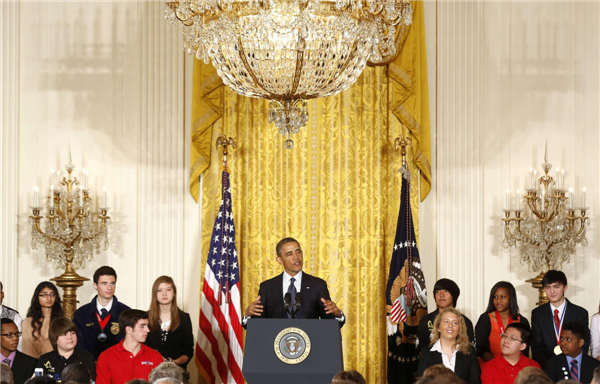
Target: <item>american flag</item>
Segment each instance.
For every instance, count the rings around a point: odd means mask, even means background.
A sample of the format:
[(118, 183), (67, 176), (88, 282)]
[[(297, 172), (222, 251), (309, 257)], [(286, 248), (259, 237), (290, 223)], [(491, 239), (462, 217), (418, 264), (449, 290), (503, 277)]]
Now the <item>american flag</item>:
[(243, 350), (240, 301), (239, 261), (235, 245), (235, 230), (232, 211), (232, 203), (228, 172), (226, 165), (222, 175), (222, 196), (221, 205), (214, 225), (203, 285), (201, 303), (199, 336), (196, 346), (196, 355), (198, 368), (208, 383), (243, 383), (242, 366)]

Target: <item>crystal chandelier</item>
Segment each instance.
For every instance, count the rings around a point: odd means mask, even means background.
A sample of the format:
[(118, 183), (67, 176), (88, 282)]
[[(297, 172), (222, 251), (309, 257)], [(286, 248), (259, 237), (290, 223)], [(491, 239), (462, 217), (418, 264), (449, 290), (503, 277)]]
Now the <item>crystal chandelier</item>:
[(94, 248), (101, 245), (105, 251), (108, 247), (107, 226), (110, 217), (106, 215), (109, 209), (106, 205), (106, 188), (104, 188), (104, 198), (97, 224), (92, 218), (91, 212), (92, 204), (91, 190), (87, 188), (87, 171), (83, 172), (83, 186), (76, 188), (81, 183), (75, 178), (70, 177), (75, 167), (72, 163), (69, 152), (69, 162), (65, 166), (68, 176), (60, 179), (60, 172), (53, 173), (53, 182), (48, 191), (46, 225), (43, 231), (41, 212), (43, 208), (39, 203), (37, 186), (34, 190), (33, 204), (32, 208), (33, 214), (29, 220), (31, 224), (32, 248), (37, 250), (38, 244), (43, 245), (46, 251), (47, 261), (53, 263), (54, 267), (66, 270), (61, 276), (50, 279), (57, 281), (57, 285), (64, 288), (64, 298), (63, 305), (66, 316), (72, 317), (76, 308), (76, 288), (83, 285), (83, 281), (90, 280), (80, 276), (74, 270), (85, 267), (86, 262), (92, 258)]
[(532, 283), (534, 287), (540, 289), (540, 305), (547, 301), (541, 282), (543, 275), (550, 269), (560, 270), (564, 262), (569, 262), (571, 253), (575, 251), (576, 243), (587, 247), (586, 230), (590, 220), (586, 215), (585, 187), (583, 193), (582, 206), (575, 208), (572, 188), (568, 192), (564, 187), (564, 170), (560, 173), (557, 167), (555, 178), (549, 175), (553, 165), (547, 162), (547, 148), (542, 168), (545, 174), (536, 180), (537, 171), (530, 168), (529, 183), (524, 200), (524, 209), (521, 209), (521, 197), (518, 189), (517, 194), (516, 209), (511, 209), (510, 202), (510, 193), (507, 189), (506, 204), (502, 221), (504, 226), (504, 237), (503, 244), (505, 248), (514, 247), (520, 250), (521, 258), (521, 264), (528, 264), (530, 273), (540, 271), (539, 275), (527, 281)]
[(290, 136), (308, 122), (307, 100), (334, 95), (350, 87), (362, 72), (367, 62), (382, 63), (396, 54), (395, 38), (396, 28), (400, 23), (412, 24), (412, 7), (408, 0), (182, 0), (167, 2), (166, 19), (173, 23), (178, 20), (182, 22), (185, 49), (207, 64), (210, 58), (224, 84), (241, 95), (269, 99), (269, 119), (287, 138), (284, 145), (288, 149), (294, 147)]

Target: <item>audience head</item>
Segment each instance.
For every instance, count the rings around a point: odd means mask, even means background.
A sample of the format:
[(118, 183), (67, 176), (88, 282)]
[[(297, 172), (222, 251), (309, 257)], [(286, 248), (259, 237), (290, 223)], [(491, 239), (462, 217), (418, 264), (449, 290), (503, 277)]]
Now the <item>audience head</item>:
[(61, 382), (64, 384), (91, 384), (91, 376), (89, 371), (83, 364), (77, 363), (73, 363), (66, 366), (63, 370), (61, 376)]
[(4, 363), (0, 363), (0, 383), (3, 384), (13, 384), (14, 382), (13, 376), (10, 367), (6, 364)]
[(529, 327), (521, 323), (511, 323), (506, 327), (505, 331), (501, 336), (501, 351), (504, 356), (515, 356), (520, 355), (522, 351), (526, 349), (528, 344), (531, 331)]
[(593, 372), (593, 379), (591, 383), (592, 384), (600, 384), (600, 366), (599, 366), (595, 368)]
[(563, 354), (567, 355), (571, 357), (577, 357), (581, 352), (583, 346), (585, 342), (586, 328), (581, 324), (577, 322), (568, 322), (563, 324), (560, 339), (560, 348)]
[(76, 347), (77, 343), (77, 326), (67, 317), (63, 316), (57, 318), (52, 321), (49, 330), (49, 339), (53, 347), (57, 348), (64, 351), (70, 351)]
[(112, 267), (108, 266), (102, 266), (95, 271), (93, 277), (93, 287), (97, 290), (98, 296), (104, 300), (111, 301), (116, 291), (116, 286), (117, 276), (116, 272)]
[(134, 379), (129, 381), (125, 384), (147, 384), (149, 383), (145, 380), (141, 379)]
[(542, 280), (542, 285), (550, 303), (556, 303), (560, 305), (568, 288), (566, 275), (561, 271), (553, 270), (549, 270), (544, 276)]
[(18, 345), (21, 334), (13, 320), (6, 318), (1, 318), (1, 333), (2, 335), (0, 339), (1, 351), (6, 356), (17, 350)]
[(510, 282), (500, 281), (493, 286), (490, 292), (488, 306), (485, 312), (490, 313), (496, 311), (501, 312), (508, 311), (510, 317), (514, 320), (518, 319), (519, 311), (519, 307), (518, 307), (516, 291), (514, 287)]
[(336, 374), (333, 378), (331, 384), (367, 384), (364, 378), (358, 371), (354, 370), (350, 370), (348, 371), (342, 371)]
[(24, 383), (26, 384), (57, 384), (56, 380), (48, 376), (43, 375), (41, 376), (36, 376), (29, 379)]
[(127, 340), (143, 343), (145, 342), (149, 331), (148, 324), (148, 314), (144, 311), (136, 309), (130, 309), (122, 312), (119, 316), (119, 326), (122, 332), (124, 332)]
[(436, 304), (440, 310), (449, 307), (456, 307), (457, 301), (460, 294), (460, 290), (458, 286), (455, 282), (451, 280), (446, 278), (442, 278), (435, 283), (434, 288), (434, 295)]
[(553, 384), (552, 380), (539, 368), (535, 367), (524, 367), (518, 374), (515, 380), (514, 384)]
[(447, 374), (454, 373), (452, 370), (446, 367), (442, 364), (437, 364), (432, 366), (431, 366), (424, 370), (423, 375), (423, 377), (433, 376), (435, 377), (443, 374)]
[(152, 289), (152, 299), (149, 311), (148, 310), (149, 329), (152, 331), (158, 331), (160, 328), (160, 305), (170, 305), (171, 311), (171, 323), (168, 330), (170, 332), (176, 331), (180, 323), (179, 312), (177, 302), (177, 288), (172, 278), (164, 275), (157, 278), (154, 283)]
[(173, 362), (163, 362), (151, 371), (148, 380), (150, 384), (181, 384), (183, 381), (183, 370)]
[(32, 317), (33, 320), (32, 325), (34, 329), (34, 333), (41, 328), (41, 322), (44, 318), (43, 309), (51, 309), (51, 318), (53, 319), (60, 316), (63, 316), (62, 303), (58, 289), (52, 282), (45, 281), (38, 284), (34, 291), (27, 314), (27, 317)]
[(414, 384), (467, 384), (467, 382), (459, 377), (453, 372), (450, 369), (450, 372), (442, 373), (436, 376), (424, 376), (418, 379)]
[(457, 346), (462, 354), (469, 354), (471, 346), (469, 342), (465, 320), (461, 313), (453, 307), (449, 307), (440, 311), (440, 313), (435, 318), (432, 332), (431, 345), (435, 344), (438, 340), (442, 340), (442, 343), (446, 342), (450, 342)]

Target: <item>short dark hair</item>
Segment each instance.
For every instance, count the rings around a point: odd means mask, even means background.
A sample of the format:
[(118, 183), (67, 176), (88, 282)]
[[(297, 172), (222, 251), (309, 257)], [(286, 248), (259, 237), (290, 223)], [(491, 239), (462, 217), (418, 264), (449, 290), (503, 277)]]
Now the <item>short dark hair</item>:
[(579, 339), (583, 339), (585, 341), (587, 330), (585, 326), (577, 322), (568, 322), (564, 324), (563, 323), (562, 331), (570, 331), (573, 335)]
[(3, 290), (3, 284), (0, 280), (0, 290), (4, 291)]
[(299, 246), (301, 244), (295, 239), (290, 237), (286, 237), (279, 241), (276, 246), (276, 252), (277, 256), (279, 256), (283, 246), (284, 245), (288, 243), (294, 242), (298, 243)]
[(114, 276), (116, 281), (117, 279), (117, 274), (115, 270), (112, 267), (108, 266), (102, 266), (95, 271), (93, 277), (93, 281), (96, 285), (97, 284), (100, 276), (108, 275), (109, 276)]
[(342, 371), (336, 374), (333, 378), (331, 384), (367, 384), (364, 378), (358, 371), (354, 370), (350, 370), (348, 371)]
[(593, 374), (593, 381), (596, 382), (600, 382), (600, 366), (598, 366), (594, 369)]
[(41, 375), (43, 376), (36, 376), (29, 379), (24, 383), (26, 384), (56, 384), (57, 382), (54, 378), (47, 376)]
[(52, 320), (48, 333), (49, 339), (53, 347), (57, 345), (57, 340), (60, 336), (64, 335), (69, 332), (73, 331), (73, 332), (77, 333), (77, 328), (73, 321), (66, 317), (62, 316)]
[(2, 326), (6, 324), (12, 324), (16, 326), (16, 324), (12, 319), (6, 318), (2, 318), (0, 321), (0, 325)]
[(130, 309), (122, 312), (119, 316), (119, 325), (121, 332), (125, 333), (126, 327), (130, 327), (133, 329), (138, 322), (140, 320), (144, 319), (148, 319), (148, 312), (136, 309)]
[(456, 309), (458, 297), (460, 296), (460, 289), (456, 283), (452, 280), (445, 278), (437, 280), (434, 286), (433, 292), (435, 297), (436, 291), (443, 290), (448, 291), (452, 297), (453, 303), (453, 307), (455, 307)]
[(83, 364), (77, 363), (73, 363), (66, 366), (63, 370), (61, 376), (62, 383), (67, 384), (69, 383), (74, 384), (90, 384), (91, 380), (91, 376), (89, 370)]
[(513, 323), (515, 322), (511, 323), (506, 326), (506, 331), (510, 328), (516, 329), (520, 332), (522, 343), (529, 345), (530, 338), (531, 334), (531, 329), (526, 324), (520, 323)]
[(565, 286), (567, 285), (567, 278), (564, 272), (556, 270), (551, 270), (547, 271), (542, 280), (542, 286), (544, 286), (555, 283), (559, 283)]

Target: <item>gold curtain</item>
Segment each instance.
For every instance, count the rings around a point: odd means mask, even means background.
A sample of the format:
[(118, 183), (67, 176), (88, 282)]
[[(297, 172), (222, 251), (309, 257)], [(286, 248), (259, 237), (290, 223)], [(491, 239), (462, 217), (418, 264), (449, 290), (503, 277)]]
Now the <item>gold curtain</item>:
[[(222, 169), (222, 157), (214, 147), (215, 138), (222, 133), (235, 139), (237, 145), (228, 156), (236, 233), (236, 242), (240, 263), (243, 310), (256, 296), (260, 282), (282, 272), (275, 259), (275, 244), (283, 237), (293, 237), (299, 240), (305, 253), (304, 270), (327, 281), (332, 298), (345, 313), (348, 320), (342, 330), (345, 368), (360, 371), (369, 383), (385, 383), (387, 350), (385, 292), (400, 202), (401, 177), (399, 171), (401, 164), (400, 154), (393, 149), (394, 140), (401, 134), (419, 135), (414, 152), (409, 147), (409, 159), (415, 159), (420, 150), (429, 159), (428, 115), (424, 120), (420, 114), (428, 108), (413, 108), (398, 104), (398, 96), (405, 101), (413, 97), (419, 106), (424, 105), (412, 95), (426, 78), (426, 66), (415, 81), (413, 68), (404, 68), (403, 55), (415, 55), (412, 30), (422, 26), (422, 3), (414, 3), (415, 17), (399, 56), (387, 66), (368, 67), (352, 87), (337, 96), (309, 101), (309, 123), (294, 137), (295, 147), (287, 151), (283, 146), (284, 139), (274, 126), (267, 123), (267, 101), (238, 95), (223, 85), (212, 67), (197, 61), (195, 67), (192, 148), (192, 175), (203, 175), (202, 254), (207, 256), (213, 225), (220, 201), (220, 176)], [(418, 204), (417, 187), (418, 169), (425, 170), (414, 161), (409, 161), (414, 182), (411, 200), (415, 225), (418, 232)], [(392, 76), (389, 67), (396, 65), (400, 73), (412, 78), (403, 84)], [(409, 117), (418, 124), (409, 126), (399, 116)], [(192, 193), (198, 193), (198, 179), (191, 183)], [(426, 64), (416, 58), (409, 65)]]

